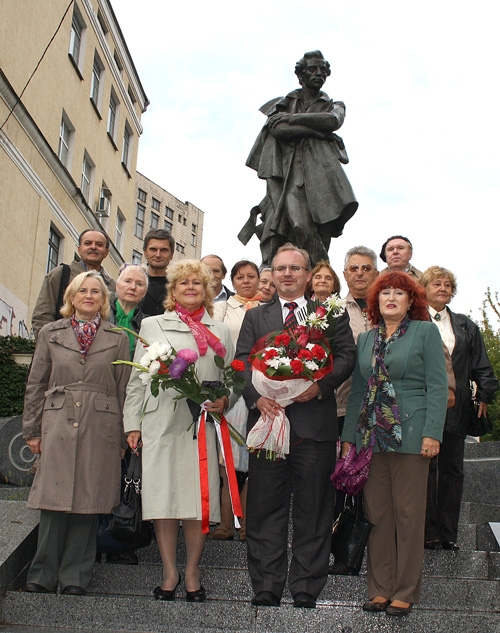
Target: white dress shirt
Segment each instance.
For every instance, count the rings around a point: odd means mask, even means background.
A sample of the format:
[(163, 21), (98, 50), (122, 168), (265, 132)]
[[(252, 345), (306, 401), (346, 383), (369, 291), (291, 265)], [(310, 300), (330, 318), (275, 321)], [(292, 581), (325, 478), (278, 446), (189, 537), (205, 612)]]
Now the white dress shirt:
[(446, 307), (442, 310), (438, 312), (429, 305), (429, 312), (432, 318), (432, 322), (436, 324), (440, 332), (443, 342), (446, 346), (450, 354), (452, 354), (455, 344), (455, 338), (449, 313)]

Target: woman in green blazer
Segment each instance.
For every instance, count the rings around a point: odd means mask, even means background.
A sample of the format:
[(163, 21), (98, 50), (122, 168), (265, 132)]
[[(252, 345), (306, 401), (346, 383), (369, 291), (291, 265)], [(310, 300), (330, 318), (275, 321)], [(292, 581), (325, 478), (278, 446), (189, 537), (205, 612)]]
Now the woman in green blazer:
[(422, 577), (427, 476), (430, 458), (438, 454), (446, 413), (448, 386), (443, 347), (437, 326), (429, 322), (425, 295), (420, 287), (405, 273), (388, 273), (380, 276), (373, 286), (368, 301), (368, 317), (376, 326), (375, 330), (359, 335), (357, 361), (347, 408), (342, 439), (342, 457), (354, 443), (358, 450), (363, 446), (373, 448), (373, 455), (364, 494), (367, 517), (374, 524), (368, 542), (368, 587), (370, 600), (363, 605), (363, 610), (375, 612), (385, 611), (389, 615), (406, 615), (419, 599)]

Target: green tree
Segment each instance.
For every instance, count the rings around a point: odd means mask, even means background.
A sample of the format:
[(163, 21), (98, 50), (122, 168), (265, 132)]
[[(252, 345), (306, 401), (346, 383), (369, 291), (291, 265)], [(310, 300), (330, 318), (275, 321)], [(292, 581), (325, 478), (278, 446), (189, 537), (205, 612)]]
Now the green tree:
[[(496, 377), (500, 378), (500, 301), (498, 292), (493, 293), (489, 287), (485, 294), (481, 310), (481, 320), (477, 322), (484, 340), (490, 362), (494, 370)], [(493, 425), (492, 432), (481, 439), (484, 441), (500, 441), (500, 402), (497, 396), (494, 401), (488, 408), (488, 416)]]

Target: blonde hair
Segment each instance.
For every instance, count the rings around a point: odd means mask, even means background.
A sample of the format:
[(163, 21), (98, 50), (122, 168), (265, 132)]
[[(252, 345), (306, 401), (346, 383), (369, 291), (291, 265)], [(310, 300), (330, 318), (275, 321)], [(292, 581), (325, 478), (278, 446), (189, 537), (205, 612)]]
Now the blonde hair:
[(89, 271), (87, 272), (82, 272), (75, 277), (68, 286), (64, 294), (64, 304), (60, 311), (61, 315), (64, 317), (70, 317), (74, 312), (74, 307), (72, 303), (73, 299), (87, 278), (96, 279), (99, 283), (104, 299), (104, 301), (99, 311), (103, 319), (108, 319), (110, 313), (109, 292), (100, 274), (94, 271)]
[(451, 298), (455, 296), (457, 292), (457, 281), (455, 276), (450, 270), (434, 265), (426, 269), (422, 275), (420, 281), (421, 285), (425, 288), (429, 283), (437, 279), (442, 278), (446, 278), (450, 281), (452, 289), (452, 293)]
[(187, 277), (193, 274), (197, 274), (200, 278), (204, 286), (205, 298), (202, 305), (204, 306), (210, 316), (213, 316), (213, 303), (214, 293), (212, 288), (213, 278), (209, 269), (203, 262), (192, 259), (183, 259), (170, 265), (167, 270), (167, 295), (163, 305), (167, 311), (173, 311), (175, 308), (175, 300), (173, 296), (174, 287), (178, 281)]

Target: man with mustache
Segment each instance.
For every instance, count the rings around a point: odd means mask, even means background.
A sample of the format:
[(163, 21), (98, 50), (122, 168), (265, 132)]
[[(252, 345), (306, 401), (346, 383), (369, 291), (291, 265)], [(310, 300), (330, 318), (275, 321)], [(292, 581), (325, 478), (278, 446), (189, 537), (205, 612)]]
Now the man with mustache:
[(45, 276), (32, 316), (32, 325), (35, 337), (43, 325), (62, 318), (59, 311), (63, 304), (63, 298), (64, 292), (71, 281), (81, 272), (95, 270), (101, 275), (110, 293), (115, 291), (115, 282), (104, 269), (101, 264), (109, 252), (109, 239), (102, 231), (94, 229), (86, 229), (79, 235), (78, 248), (79, 261), (76, 257), (70, 265), (64, 264), (56, 267)]

